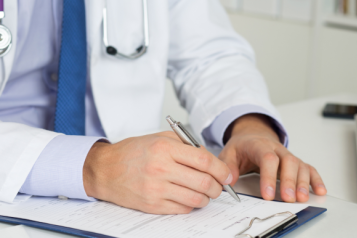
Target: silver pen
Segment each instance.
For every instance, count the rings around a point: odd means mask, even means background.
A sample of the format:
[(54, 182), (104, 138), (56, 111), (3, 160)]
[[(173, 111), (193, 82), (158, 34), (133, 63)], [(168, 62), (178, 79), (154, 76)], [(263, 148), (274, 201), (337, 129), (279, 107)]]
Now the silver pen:
[[(200, 145), (193, 137), (183, 126), (180, 122), (176, 122), (171, 116), (167, 116), (166, 119), (169, 123), (174, 132), (175, 132), (182, 141), (185, 144), (193, 146), (197, 148), (200, 148)], [(240, 198), (239, 197), (230, 185), (223, 185), (223, 187), (236, 201), (241, 202)]]

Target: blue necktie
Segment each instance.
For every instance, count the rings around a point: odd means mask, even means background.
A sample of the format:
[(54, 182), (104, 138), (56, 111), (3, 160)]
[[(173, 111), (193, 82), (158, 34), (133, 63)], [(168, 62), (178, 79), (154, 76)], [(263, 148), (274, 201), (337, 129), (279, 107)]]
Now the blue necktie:
[(87, 65), (86, 25), (85, 18), (85, 7), (84, 0), (63, 0), (62, 36), (60, 57), (59, 64), (59, 74), (57, 98), (54, 131), (68, 135), (85, 135), (85, 97), (86, 87)]

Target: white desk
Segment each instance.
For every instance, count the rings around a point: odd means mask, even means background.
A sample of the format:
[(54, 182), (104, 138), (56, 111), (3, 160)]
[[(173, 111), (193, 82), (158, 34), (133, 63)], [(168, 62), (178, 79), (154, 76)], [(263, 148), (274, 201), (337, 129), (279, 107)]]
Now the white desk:
[[(327, 119), (322, 118), (321, 113), (325, 102), (357, 103), (357, 95), (342, 95), (340, 96), (323, 98), (285, 105), (278, 107), (290, 136), (290, 148), (293, 153), (317, 168), (325, 181), (328, 191), (329, 196), (319, 197), (312, 194), (309, 201), (307, 203), (313, 206), (325, 207), (329, 210), (324, 214), (306, 224), (302, 227), (289, 234), (287, 238), (304, 237), (323, 237), (327, 238), (344, 237), (354, 237), (357, 233), (357, 160), (355, 150), (354, 125), (352, 121), (343, 120)], [(241, 178), (235, 186), (235, 190), (242, 193), (260, 196), (259, 181), (259, 176), (255, 175), (249, 175)], [(25, 227), (27, 233), (29, 238), (69, 238), (73, 236), (66, 235), (37, 229), (33, 228)], [(0, 223), (0, 238), (1, 236), (1, 230), (12, 226), (11, 225)], [(15, 236), (11, 238), (24, 238), (19, 236)]]
[(314, 166), (319, 172), (325, 183), (330, 196), (357, 203), (357, 161), (356, 150), (355, 125), (353, 120), (333, 119), (327, 119), (322, 117), (322, 111), (326, 102), (347, 103), (357, 104), (357, 95), (346, 94), (338, 96), (315, 99), (281, 106), (278, 108), (290, 137), (290, 144), (289, 149), (297, 156), (306, 162)]

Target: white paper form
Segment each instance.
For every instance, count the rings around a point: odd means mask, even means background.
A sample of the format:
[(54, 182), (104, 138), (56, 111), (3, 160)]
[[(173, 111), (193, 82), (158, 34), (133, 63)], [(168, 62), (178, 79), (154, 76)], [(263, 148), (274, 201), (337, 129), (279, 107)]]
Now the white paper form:
[[(77, 200), (60, 200), (56, 198), (48, 198), (34, 197), (15, 206), (4, 203), (0, 203), (0, 215), (28, 219), (83, 230), (94, 232), (116, 237), (125, 238), (162, 238), (166, 237), (175, 238), (194, 238), (198, 237), (211, 238), (232, 238), (239, 232), (247, 227), (251, 218), (256, 217), (264, 218), (273, 214), (288, 211), (296, 213), (307, 207), (307, 205), (299, 204), (292, 204), (277, 202), (271, 202), (246, 196), (240, 195), (242, 202), (238, 203), (227, 192), (222, 192), (221, 196), (217, 199), (211, 201), (207, 207), (200, 209), (196, 209), (188, 215), (156, 215), (148, 214), (114, 205), (106, 202), (89, 202)], [(256, 222), (251, 229), (247, 233), (253, 236), (257, 235), (286, 218), (288, 216), (281, 216), (262, 222)]]

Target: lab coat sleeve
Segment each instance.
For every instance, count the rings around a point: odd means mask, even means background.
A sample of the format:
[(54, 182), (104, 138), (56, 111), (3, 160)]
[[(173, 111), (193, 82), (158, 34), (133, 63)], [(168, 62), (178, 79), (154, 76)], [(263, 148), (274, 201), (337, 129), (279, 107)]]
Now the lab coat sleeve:
[(6, 122), (0, 122), (0, 201), (11, 203), (24, 183), (34, 164), (41, 153), (51, 140), (61, 134), (41, 129), (39, 129), (16, 123)]
[(253, 105), (246, 104), (248, 105), (235, 106), (223, 112), (214, 120), (212, 124), (203, 131), (202, 135), (206, 142), (207, 146), (214, 148), (214, 147), (223, 148), (224, 145), (223, 140), (225, 132), (231, 123), (235, 121), (239, 117), (249, 114), (258, 114), (265, 115), (271, 118), (271, 123), (273, 128), (278, 135), (282, 144), (286, 147), (288, 146), (288, 137), (285, 129), (283, 125), (274, 120), (274, 116), (270, 115), (264, 108)]
[(203, 130), (209, 127), (220, 114), (233, 107), (251, 105), (264, 109), (276, 122), (281, 123), (278, 113), (270, 101), (266, 85), (262, 76), (255, 66), (255, 57), (254, 52), (248, 42), (236, 33), (230, 24), (228, 17), (218, 0), (171, 0), (169, 5), (170, 23), (170, 46), (168, 58), (168, 77), (173, 80), (176, 92), (181, 103), (189, 112), (189, 122), (195, 134), (204, 142), (202, 134)]

